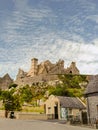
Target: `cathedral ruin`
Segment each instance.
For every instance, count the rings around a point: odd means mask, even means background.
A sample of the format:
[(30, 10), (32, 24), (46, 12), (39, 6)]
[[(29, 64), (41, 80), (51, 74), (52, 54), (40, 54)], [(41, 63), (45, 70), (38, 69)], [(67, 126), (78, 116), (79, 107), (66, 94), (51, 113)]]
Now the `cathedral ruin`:
[(39, 64), (38, 61), (38, 59), (37, 58), (33, 58), (32, 60), (31, 58), (31, 67), (29, 71), (30, 72), (25, 72), (21, 69), (20, 68), (16, 78), (15, 83), (19, 85), (25, 85), (27, 84), (32, 85), (33, 83), (40, 82), (46, 82), (56, 80), (58, 79), (58, 74), (79, 74), (79, 71), (77, 67), (76, 68), (76, 63), (74, 62), (72, 62), (70, 66), (66, 68), (64, 68), (64, 60), (60, 60), (56, 63), (54, 64), (52, 63), (48, 60), (45, 61)]

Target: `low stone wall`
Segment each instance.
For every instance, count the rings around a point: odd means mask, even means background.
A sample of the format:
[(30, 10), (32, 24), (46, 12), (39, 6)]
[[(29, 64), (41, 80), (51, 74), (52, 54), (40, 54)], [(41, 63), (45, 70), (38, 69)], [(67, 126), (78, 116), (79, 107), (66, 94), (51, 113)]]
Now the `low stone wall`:
[(32, 120), (30, 119), (39, 120), (47, 120), (47, 118), (46, 114), (32, 113), (25, 112), (27, 113), (23, 112), (21, 112), (17, 113), (16, 111), (15, 115), (16, 119), (28, 119)]
[(4, 110), (0, 110), (0, 117), (4, 117), (3, 118), (5, 117), (5, 111)]
[[(48, 119), (46, 114), (35, 113), (29, 112), (14, 112), (15, 117), (16, 119), (20, 119), (27, 120), (25, 119), (29, 120), (27, 119), (34, 120), (47, 120)], [(0, 117), (5, 118), (5, 110), (0, 110)], [(8, 114), (8, 118), (10, 118), (10, 111)]]

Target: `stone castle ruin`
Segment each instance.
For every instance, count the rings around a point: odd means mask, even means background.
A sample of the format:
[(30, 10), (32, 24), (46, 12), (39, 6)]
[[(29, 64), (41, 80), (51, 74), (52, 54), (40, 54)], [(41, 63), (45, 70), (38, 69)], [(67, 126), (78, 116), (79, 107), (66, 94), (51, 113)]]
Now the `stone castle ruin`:
[(68, 74), (70, 73), (75, 74), (79, 74), (79, 71), (77, 67), (76, 68), (76, 63), (74, 62), (72, 62), (70, 66), (68, 68), (64, 68), (64, 60), (60, 60), (56, 63), (54, 64), (52, 63), (48, 60), (45, 61), (39, 64), (38, 63), (38, 59), (34, 58), (32, 59), (31, 60), (31, 67), (29, 71), (30, 72), (25, 72), (21, 69), (20, 68), (16, 78), (15, 83), (19, 85), (25, 85), (27, 84), (32, 85), (33, 83), (42, 82), (46, 82), (56, 80), (58, 79), (58, 76), (56, 75), (61, 74)]
[(1, 78), (0, 76), (0, 89), (4, 90), (8, 89), (9, 85), (13, 83), (13, 78), (12, 80), (8, 73), (6, 74)]

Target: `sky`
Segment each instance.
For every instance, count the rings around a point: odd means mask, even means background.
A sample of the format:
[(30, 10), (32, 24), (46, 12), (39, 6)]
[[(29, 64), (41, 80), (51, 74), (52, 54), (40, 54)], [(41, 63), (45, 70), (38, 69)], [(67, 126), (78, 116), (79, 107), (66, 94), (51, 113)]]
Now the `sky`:
[(72, 61), (76, 62), (76, 65), (79, 70), (81, 74), (94, 74), (92, 75), (98, 74), (98, 0), (0, 0), (0, 75), (1, 77), (8, 73), (11, 77), (15, 79), (19, 68), (20, 68), (27, 72), (30, 68), (32, 58), (38, 58), (39, 63), (49, 59), (52, 63), (56, 63), (60, 59), (64, 60), (66, 69)]

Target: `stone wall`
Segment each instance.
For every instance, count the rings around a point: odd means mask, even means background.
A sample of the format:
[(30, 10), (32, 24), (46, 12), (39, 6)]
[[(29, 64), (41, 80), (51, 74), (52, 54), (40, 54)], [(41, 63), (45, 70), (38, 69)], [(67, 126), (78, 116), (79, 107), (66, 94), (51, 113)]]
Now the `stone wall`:
[(13, 83), (13, 79), (10, 79), (12, 78), (8, 75), (10, 74), (6, 74), (1, 78), (0, 79), (0, 88), (4, 90), (7, 89), (8, 89), (9, 85)]
[(47, 118), (46, 114), (32, 113), (27, 113), (23, 112), (25, 113), (22, 112), (20, 113), (16, 113), (16, 118), (19, 119), (23, 119), (26, 120), (24, 119), (28, 120), (26, 119), (30, 120), (28, 119), (33, 120), (47, 120)]
[[(30, 120), (28, 119), (33, 120), (47, 120), (48, 118), (46, 114), (42, 114), (35, 112), (37, 113), (31, 112), (14, 112), (15, 118), (17, 119)], [(0, 117), (5, 118), (5, 110), (0, 110)], [(10, 118), (10, 111), (8, 114), (8, 118)]]
[(98, 95), (96, 96), (97, 95), (93, 96), (87, 97), (87, 107), (88, 115), (88, 119), (89, 123), (94, 124), (96, 119), (98, 119)]
[(64, 68), (64, 62), (63, 60), (59, 60), (58, 62), (54, 64), (52, 63), (48, 60), (45, 61), (39, 64), (38, 63), (38, 59), (34, 58), (31, 61), (31, 67), (29, 71), (30, 72), (25, 72), (21, 69), (20, 68), (16, 78), (15, 83), (19, 85), (24, 85), (28, 84), (31, 85), (36, 82), (44, 82), (56, 80), (58, 79), (58, 76), (56, 75), (61, 74), (68, 74), (70, 73), (75, 74), (79, 74), (79, 71), (77, 67), (76, 68), (76, 63), (74, 62), (72, 62), (70, 66), (68, 68)]
[(4, 117), (3, 118), (5, 117), (5, 111), (4, 110), (0, 110), (0, 117)]

